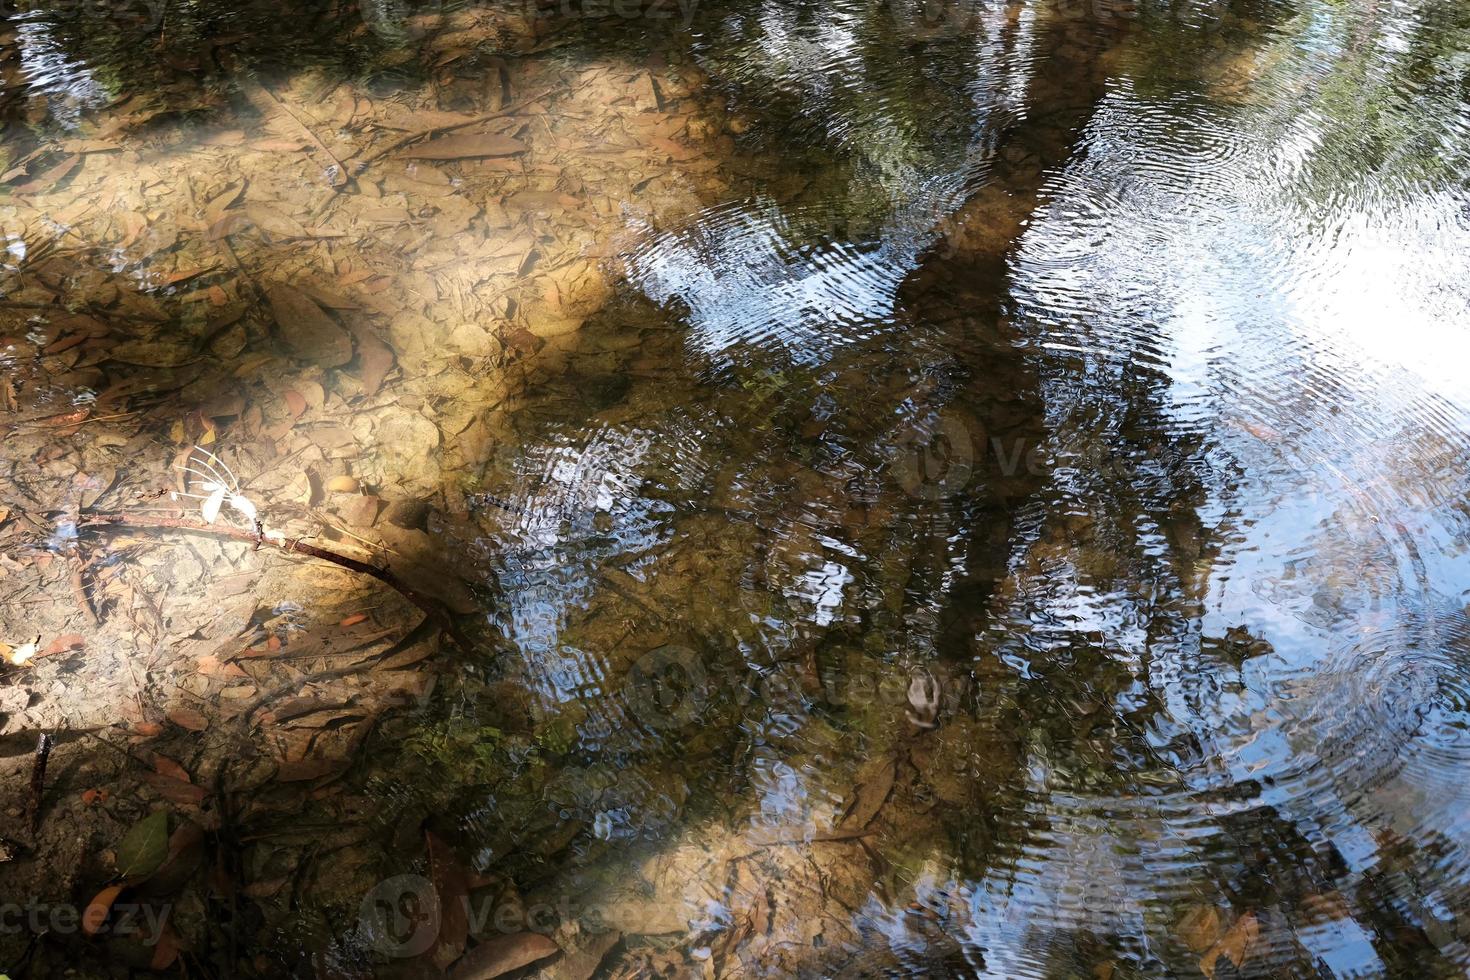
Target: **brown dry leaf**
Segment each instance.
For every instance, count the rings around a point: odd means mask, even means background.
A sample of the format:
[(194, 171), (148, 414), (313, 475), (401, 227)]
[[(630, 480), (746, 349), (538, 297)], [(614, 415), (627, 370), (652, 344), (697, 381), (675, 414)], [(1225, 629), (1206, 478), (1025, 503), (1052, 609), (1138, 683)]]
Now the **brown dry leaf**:
[(426, 843), (430, 864), (431, 880), (437, 893), (440, 912), (439, 932), (430, 956), (436, 968), (442, 971), (457, 960), (463, 952), (468, 938), (468, 922), (466, 906), (468, 898), (468, 880), (466, 871), (445, 842), (431, 832), (425, 831)]
[(1206, 905), (1198, 905), (1191, 908), (1183, 917), (1175, 927), (1176, 934), (1182, 942), (1195, 952), (1201, 952), (1214, 944), (1220, 937), (1223, 928), (1219, 913), (1214, 907)]
[(303, 395), (293, 389), (287, 389), (282, 394), (289, 413), (294, 418), (298, 418), (307, 410), (307, 402)]
[(370, 527), (376, 522), (380, 501), (378, 497), (359, 494), (345, 501), (338, 506), (338, 513), (347, 524), (356, 527)]
[(205, 676), (214, 676), (238, 678), (242, 678), (250, 676), (241, 668), (232, 662), (221, 661), (216, 655), (205, 655), (198, 658), (195, 665), (199, 673)]
[(352, 706), (350, 701), (338, 699), (327, 699), (310, 696), (303, 696), (285, 700), (269, 711), (261, 714), (258, 723), (262, 725), (276, 724), (307, 715), (322, 712), (336, 711)]
[(302, 359), (315, 361), (325, 367), (338, 367), (350, 361), (353, 355), (351, 337), (338, 324), (309, 297), (293, 287), (283, 284), (275, 284), (266, 290), (267, 297), (284, 341), (294, 354)]
[(82, 930), (86, 936), (96, 936), (108, 918), (112, 906), (123, 889), (125, 885), (115, 884), (103, 888), (88, 904), (82, 915)]
[(185, 782), (192, 782), (189, 774), (179, 763), (168, 757), (155, 753), (152, 761), (154, 769), (159, 774)]
[(527, 144), (512, 137), (493, 134), (452, 134), (409, 147), (399, 155), (404, 159), (431, 160), (449, 160), (512, 156), (524, 152), (529, 148)]
[(587, 945), (568, 954), (546, 969), (542, 974), (545, 980), (590, 980), (596, 974), (609, 953), (622, 939), (621, 932), (613, 931), (592, 938)]
[(224, 216), (225, 212), (230, 208), (239, 203), (245, 189), (246, 182), (243, 178), (231, 183), (209, 199), (205, 211), (205, 219), (208, 224), (212, 225)]
[(193, 732), (201, 732), (209, 728), (209, 719), (195, 709), (180, 706), (169, 709), (164, 716), (174, 724)]
[(201, 415), (211, 418), (225, 418), (238, 416), (242, 414), (247, 406), (244, 396), (238, 391), (229, 391), (216, 395), (207, 402), (200, 406)]
[(35, 655), (40, 657), (52, 656), (63, 652), (84, 648), (85, 640), (83, 636), (75, 633), (68, 633), (57, 637), (45, 648)]
[(279, 892), (291, 880), (285, 877), (278, 877), (251, 882), (241, 889), (242, 894), (249, 898), (255, 899), (270, 898)]
[(897, 764), (896, 757), (890, 756), (878, 764), (876, 770), (870, 774), (856, 787), (850, 807), (838, 826), (842, 829), (859, 829), (865, 827), (876, 815), (891, 792), (895, 781)]
[(162, 932), (154, 948), (150, 964), (150, 969), (157, 972), (166, 971), (177, 959), (181, 950), (180, 942), (177, 935), (169, 925), (165, 924)]
[(365, 395), (371, 396), (379, 390), (386, 376), (393, 369), (395, 358), (392, 349), (367, 329), (357, 331), (358, 350), (361, 374), (361, 384)]
[(210, 241), (217, 241), (239, 232), (251, 223), (248, 216), (240, 212), (228, 212), (209, 225), (205, 234), (206, 239)]
[(339, 771), (344, 767), (344, 763), (338, 760), (326, 759), (304, 759), (284, 761), (279, 764), (276, 775), (277, 780), (283, 782), (306, 781), (313, 780)]
[(577, 199), (566, 194), (553, 191), (520, 191), (506, 198), (504, 204), (508, 210), (521, 211), (538, 211), (555, 214), (563, 210), (577, 207), (579, 203)]
[(198, 805), (210, 795), (205, 788), (158, 773), (143, 773), (142, 780), (162, 797), (171, 803), (189, 805)]
[(304, 226), (291, 217), (265, 205), (251, 204), (244, 209), (246, 216), (260, 229), (274, 238), (305, 238), (309, 236)]
[(1237, 972), (1243, 967), (1252, 946), (1259, 935), (1259, 924), (1254, 914), (1248, 913), (1240, 917), (1225, 935), (1206, 952), (1200, 961), (1200, 969), (1207, 977), (1214, 978), (1220, 956), (1226, 957), (1234, 966)]
[(459, 959), (450, 973), (451, 980), (489, 980), (561, 952), (559, 947), (546, 936), (531, 931), (517, 934), (499, 936), (479, 945)]
[(120, 363), (148, 367), (179, 367), (199, 358), (198, 352), (192, 344), (180, 338), (161, 338), (153, 340), (135, 340), (118, 344), (108, 349), (107, 359)]
[(48, 190), (63, 179), (81, 162), (82, 158), (81, 154), (73, 154), (63, 159), (60, 163), (38, 175), (35, 179), (14, 187), (13, 191), (18, 194), (28, 194)]

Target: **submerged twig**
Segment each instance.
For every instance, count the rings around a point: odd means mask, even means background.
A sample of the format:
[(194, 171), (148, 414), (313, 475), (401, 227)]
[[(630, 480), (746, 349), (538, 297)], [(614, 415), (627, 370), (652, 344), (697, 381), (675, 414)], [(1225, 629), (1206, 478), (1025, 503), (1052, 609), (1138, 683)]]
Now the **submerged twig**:
[(39, 828), (41, 813), (41, 808), (47, 764), (53, 744), (52, 736), (43, 732), (38, 737), (31, 776), (29, 805), (30, 811), (30, 826), (33, 836)]
[(326, 561), (353, 572), (374, 578), (398, 592), (427, 615), (465, 652), (470, 652), (474, 646), (454, 622), (449, 612), (440, 601), (411, 587), (386, 567), (379, 567), (345, 555), (272, 532), (209, 524), (182, 518), (156, 517), (115, 513), (95, 513), (82, 516), (77, 525), (79, 531), (104, 529), (109, 527), (177, 530), (223, 537), (259, 546), (266, 545), (288, 553), (301, 555)]

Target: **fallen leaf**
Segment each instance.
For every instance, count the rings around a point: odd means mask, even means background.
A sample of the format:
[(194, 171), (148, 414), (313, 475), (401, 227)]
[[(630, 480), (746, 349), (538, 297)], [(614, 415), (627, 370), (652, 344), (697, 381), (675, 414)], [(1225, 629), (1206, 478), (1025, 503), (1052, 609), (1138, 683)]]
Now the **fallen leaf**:
[(463, 952), (468, 938), (468, 921), (466, 908), (468, 899), (467, 874), (445, 842), (432, 832), (426, 831), (425, 836), (430, 865), (430, 876), (438, 897), (440, 912), (439, 930), (431, 955), (432, 962), (441, 971), (457, 960)]
[(365, 395), (371, 396), (379, 390), (386, 376), (393, 368), (395, 361), (394, 353), (390, 347), (366, 329), (357, 331), (358, 352), (362, 387)]
[(1220, 957), (1225, 957), (1234, 967), (1233, 975), (1243, 967), (1251, 947), (1259, 935), (1259, 925), (1254, 914), (1248, 913), (1240, 917), (1225, 935), (1206, 952), (1200, 961), (1200, 969), (1208, 977), (1213, 978), (1218, 967)]
[(156, 810), (133, 826), (117, 847), (115, 865), (122, 878), (142, 879), (151, 874), (161, 866), (168, 853), (168, 811)]
[(146, 895), (163, 895), (176, 893), (196, 871), (203, 859), (204, 830), (197, 824), (188, 820), (182, 820), (169, 838), (166, 857), (159, 867), (146, 879), (135, 886), (140, 893)]
[(508, 136), (491, 134), (452, 134), (409, 147), (399, 155), (404, 159), (431, 160), (448, 160), (511, 156), (525, 152), (529, 148), (526, 143)]
[(191, 782), (191, 778), (188, 772), (177, 762), (163, 755), (154, 754), (152, 762), (156, 772), (162, 775), (185, 782)]
[(81, 634), (69, 633), (57, 637), (42, 651), (37, 655), (42, 657), (54, 655), (71, 650), (85, 648), (85, 639)]
[(277, 781), (288, 782), (313, 780), (340, 771), (344, 765), (341, 761), (329, 759), (301, 759), (303, 760), (286, 761), (279, 764), (276, 775)]
[(241, 889), (241, 893), (247, 898), (258, 899), (268, 898), (276, 894), (289, 882), (289, 878), (281, 877), (250, 882)]
[(13, 188), (14, 193), (27, 194), (50, 189), (62, 180), (81, 162), (82, 157), (79, 153), (68, 156), (55, 166), (40, 174), (34, 179)]
[(345, 628), (357, 625), (367, 620), (369, 616), (365, 613), (357, 613), (344, 618), (338, 625)]
[(113, 904), (125, 886), (115, 883), (104, 888), (89, 902), (82, 915), (82, 930), (86, 936), (95, 936), (107, 920)]
[(198, 711), (185, 707), (180, 706), (168, 710), (165, 715), (168, 720), (178, 726), (194, 732), (202, 732), (209, 727), (209, 719)]
[(1222, 929), (1219, 913), (1214, 907), (1206, 905), (1197, 905), (1190, 909), (1175, 927), (1177, 936), (1194, 952), (1200, 952), (1212, 946), (1220, 937)]
[(272, 208), (258, 204), (246, 205), (244, 213), (256, 226), (274, 238), (309, 238), (306, 228), (294, 219)]
[(150, 969), (157, 972), (164, 971), (176, 961), (181, 950), (179, 938), (170, 925), (165, 924), (162, 933), (154, 947), (150, 964)]
[(891, 792), (896, 778), (896, 758), (890, 756), (882, 761), (874, 772), (867, 776), (855, 789), (852, 802), (846, 814), (838, 826), (843, 829), (859, 829), (865, 827), (876, 815)]
[(351, 702), (346, 700), (320, 698), (309, 696), (303, 696), (285, 700), (260, 716), (259, 723), (263, 725), (272, 725), (310, 714), (328, 711), (333, 711), (350, 706)]
[(325, 367), (338, 367), (350, 361), (353, 355), (351, 337), (316, 302), (299, 290), (284, 284), (275, 284), (266, 290), (267, 297), (284, 341), (294, 354), (302, 359), (314, 361)]
[(189, 806), (196, 806), (203, 802), (209, 795), (207, 790), (190, 782), (157, 773), (144, 773), (141, 778), (164, 799), (171, 803)]
[(216, 676), (238, 678), (244, 678), (250, 676), (235, 663), (222, 661), (214, 655), (205, 655), (198, 658), (195, 665), (200, 674), (207, 676)]
[(207, 225), (213, 225), (222, 218), (227, 210), (239, 202), (243, 194), (246, 184), (245, 179), (240, 179), (229, 184), (209, 200), (205, 209), (205, 221)]
[(609, 953), (622, 939), (622, 933), (615, 931), (593, 937), (586, 946), (571, 952), (547, 968), (541, 975), (546, 980), (589, 980), (598, 973), (599, 969)]
[(560, 952), (560, 947), (546, 936), (531, 931), (516, 934), (498, 936), (475, 947), (458, 960), (450, 973), (451, 980), (490, 980)]

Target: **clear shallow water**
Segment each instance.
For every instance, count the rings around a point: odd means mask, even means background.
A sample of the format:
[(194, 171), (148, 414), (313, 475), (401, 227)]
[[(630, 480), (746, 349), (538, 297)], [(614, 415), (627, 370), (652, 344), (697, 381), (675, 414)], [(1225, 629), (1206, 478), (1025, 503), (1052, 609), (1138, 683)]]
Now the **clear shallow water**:
[[(699, 7), (690, 23), (573, 20), (567, 43), (511, 58), (562, 65), (683, 58), (737, 122), (712, 145), (721, 178), (653, 206), (615, 198), (592, 228), (611, 296), (566, 340), (451, 393), (496, 435), (493, 455), (440, 473), (466, 504), (452, 530), (469, 578), (493, 596), (479, 614), (504, 649), (458, 669), (433, 700), (389, 722), (351, 778), (385, 830), (429, 816), (478, 871), (508, 875), (526, 895), (574, 895), (581, 919), (619, 929), (627, 972), (653, 947), (720, 974), (1456, 976), (1468, 967), (1467, 663), (1470, 284), (1470, 20), (1460, 4), (1336, 3), (907, 9), (859, 3)], [(391, 91), (417, 70), (381, 23), (356, 47), (326, 55), (301, 32), (301, 57), (370, 91)], [(70, 93), (45, 135), (65, 133), (70, 107), (95, 108), (98, 65), (30, 39), (17, 93)], [(416, 735), (449, 727), (493, 749), (424, 777)], [(415, 869), (418, 856), (387, 846), (372, 868)], [(442, 232), (419, 248), (456, 247), (467, 233)]]

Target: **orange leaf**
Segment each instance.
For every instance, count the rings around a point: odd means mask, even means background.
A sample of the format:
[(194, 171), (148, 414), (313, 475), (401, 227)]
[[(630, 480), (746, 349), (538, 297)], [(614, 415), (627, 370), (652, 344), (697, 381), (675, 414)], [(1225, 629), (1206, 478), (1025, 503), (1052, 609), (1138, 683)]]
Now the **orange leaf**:
[(178, 726), (194, 732), (201, 732), (209, 727), (209, 720), (199, 712), (185, 707), (175, 707), (165, 713), (168, 720)]
[(180, 952), (179, 940), (170, 925), (165, 924), (157, 943), (154, 948), (149, 968), (154, 971), (163, 971), (173, 964)]
[(368, 619), (367, 613), (356, 613), (344, 618), (339, 625), (344, 628), (353, 626), (362, 623)]
[(81, 648), (85, 646), (84, 636), (74, 633), (57, 636), (51, 644), (37, 655), (43, 657), (57, 654), (68, 650)]
[(156, 772), (162, 775), (185, 782), (192, 782), (191, 778), (188, 772), (177, 762), (163, 755), (155, 754), (153, 758), (153, 766)]
[(1259, 926), (1254, 914), (1246, 913), (1204, 955), (1200, 961), (1200, 969), (1208, 977), (1213, 978), (1221, 956), (1226, 958), (1235, 968), (1233, 972), (1238, 972), (1244, 965), (1251, 947), (1259, 935)]
[(176, 804), (198, 805), (208, 798), (209, 793), (205, 788), (168, 776), (156, 773), (143, 773), (141, 778), (153, 788), (164, 799)]
[(85, 935), (90, 936), (96, 935), (108, 918), (112, 906), (123, 889), (123, 884), (115, 884), (102, 889), (87, 906), (82, 917), (82, 928)]

